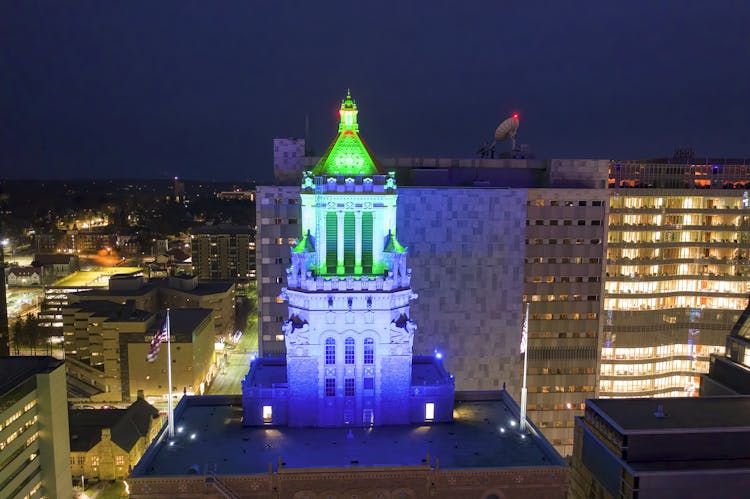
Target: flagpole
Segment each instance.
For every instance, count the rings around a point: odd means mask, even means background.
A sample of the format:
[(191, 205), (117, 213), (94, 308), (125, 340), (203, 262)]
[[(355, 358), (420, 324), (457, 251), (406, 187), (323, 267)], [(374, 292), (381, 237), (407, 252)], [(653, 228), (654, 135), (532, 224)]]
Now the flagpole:
[(168, 432), (170, 440), (174, 438), (174, 420), (173, 405), (172, 382), (172, 371), (171, 348), (171, 331), (169, 313), (169, 309), (167, 307), (166, 316), (167, 353), (167, 359), (168, 367), (167, 371), (168, 375), (168, 413), (167, 411), (168, 419)]
[(528, 335), (529, 305), (527, 302), (526, 306), (526, 310), (524, 326), (526, 329), (527, 340), (526, 338), (526, 346), (524, 350), (524, 358), (523, 375), (521, 395), (521, 409), (519, 426), (521, 431), (524, 431), (526, 427), (527, 394), (527, 376), (528, 356), (529, 346)]

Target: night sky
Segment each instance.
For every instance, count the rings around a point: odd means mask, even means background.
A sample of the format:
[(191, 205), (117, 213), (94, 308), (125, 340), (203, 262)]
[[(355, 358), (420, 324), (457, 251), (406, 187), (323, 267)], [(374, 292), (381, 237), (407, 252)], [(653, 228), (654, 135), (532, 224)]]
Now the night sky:
[(482, 141), (491, 137), (497, 124), (516, 110), (520, 115), (519, 142), (528, 144), (538, 157), (639, 158), (670, 155), (675, 147), (692, 145), (700, 156), (750, 157), (750, 2), (705, 0), (603, 2), (453, 1), (338, 2), (288, 1), (3, 1), (0, 5), (0, 178), (163, 178), (176, 175), (195, 179), (240, 180), (272, 178), (272, 137), (303, 136), (305, 115), (309, 115), (313, 148), (320, 153), (336, 132), (337, 108), (349, 86), (360, 108), (360, 130), (378, 156), (472, 156)]

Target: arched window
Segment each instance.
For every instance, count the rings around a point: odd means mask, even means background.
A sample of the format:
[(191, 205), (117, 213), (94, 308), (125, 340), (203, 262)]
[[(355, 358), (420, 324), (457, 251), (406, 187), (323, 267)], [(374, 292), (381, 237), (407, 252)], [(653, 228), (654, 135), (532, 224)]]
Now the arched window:
[(364, 364), (374, 364), (374, 342), (373, 338), (366, 338), (364, 341)]
[(330, 337), (326, 339), (325, 346), (325, 365), (331, 365), (336, 363), (336, 352), (335, 339)]
[(345, 364), (353, 365), (355, 362), (355, 340), (350, 337), (345, 339)]

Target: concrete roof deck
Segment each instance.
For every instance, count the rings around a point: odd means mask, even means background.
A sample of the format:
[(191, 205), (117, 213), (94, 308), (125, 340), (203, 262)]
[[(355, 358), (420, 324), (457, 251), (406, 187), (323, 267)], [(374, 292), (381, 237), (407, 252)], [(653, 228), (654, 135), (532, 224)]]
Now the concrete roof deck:
[[(725, 397), (644, 398), (640, 399), (596, 399), (587, 401), (587, 406), (602, 415), (625, 433), (642, 432), (677, 431), (690, 429), (697, 430), (706, 430), (726, 428), (741, 428), (750, 429), (750, 397), (731, 396)], [(660, 404), (666, 416), (658, 419), (654, 414)]]
[[(3, 396), (31, 377), (37, 374), (49, 373), (60, 366), (64, 364), (64, 361), (48, 356), (14, 356), (0, 358), (0, 392), (0, 397)], [(0, 411), (4, 408), (0, 407)]]
[(368, 428), (352, 427), (350, 439), (347, 428), (242, 427), (242, 408), (238, 397), (234, 404), (224, 403), (212, 405), (187, 404), (176, 420), (177, 435), (173, 446), (164, 439), (155, 445), (133, 471), (133, 476), (175, 476), (191, 474), (198, 470), (215, 469), (218, 475), (239, 475), (267, 473), (271, 462), (276, 467), (280, 457), (285, 468), (318, 468), (372, 466), (425, 466), (428, 452), (433, 463), (439, 458), (441, 468), (452, 469), (558, 466), (565, 464), (548, 443), (531, 434), (524, 437), (510, 423), (517, 420), (517, 413), (503, 399), (462, 402), (456, 404), (456, 421), (451, 424), (384, 426)]

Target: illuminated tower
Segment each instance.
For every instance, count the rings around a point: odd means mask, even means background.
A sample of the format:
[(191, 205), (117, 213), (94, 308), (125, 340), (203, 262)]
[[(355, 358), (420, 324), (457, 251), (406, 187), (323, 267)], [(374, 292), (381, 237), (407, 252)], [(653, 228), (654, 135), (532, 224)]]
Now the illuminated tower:
[(312, 171), (304, 171), (301, 189), (302, 237), (292, 251), (292, 264), (287, 273), (288, 286), (282, 290), (282, 297), (289, 303), (289, 318), (284, 324), (289, 392), (288, 421), (289, 426), (336, 426), (346, 424), (397, 424), (410, 422), (409, 403), (412, 372), (412, 346), (416, 325), (409, 317), (409, 301), (417, 297), (410, 288), (410, 271), (406, 267), (407, 250), (396, 239), (397, 190), (394, 173), (384, 171), (359, 134), (357, 120), (358, 108), (348, 92), (339, 110), (340, 120), (338, 134)]

